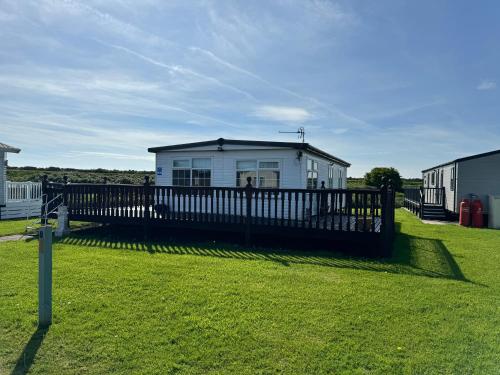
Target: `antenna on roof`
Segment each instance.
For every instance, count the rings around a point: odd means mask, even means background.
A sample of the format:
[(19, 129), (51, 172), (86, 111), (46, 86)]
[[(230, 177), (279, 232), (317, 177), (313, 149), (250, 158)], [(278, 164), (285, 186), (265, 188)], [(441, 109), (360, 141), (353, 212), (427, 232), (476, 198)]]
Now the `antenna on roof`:
[(279, 133), (283, 133), (298, 134), (298, 138), (301, 139), (302, 143), (306, 142), (305, 141), (305, 131), (304, 127), (300, 127), (297, 131), (279, 131)]

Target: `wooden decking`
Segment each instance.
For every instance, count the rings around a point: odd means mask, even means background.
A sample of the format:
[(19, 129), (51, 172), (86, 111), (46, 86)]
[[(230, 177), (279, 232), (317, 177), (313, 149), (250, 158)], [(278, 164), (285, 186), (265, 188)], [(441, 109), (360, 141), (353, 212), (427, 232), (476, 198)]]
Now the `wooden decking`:
[(390, 189), (375, 190), (369, 189), (319, 189), (315, 190), (297, 189), (256, 189), (249, 185), (245, 188), (209, 187), (198, 188), (186, 187), (114, 185), (66, 184), (44, 184), (48, 199), (60, 195), (61, 203), (67, 206), (70, 220), (143, 226), (146, 234), (158, 227), (170, 228), (205, 229), (226, 232), (240, 232), (248, 243), (254, 235), (265, 234), (298, 238), (315, 238), (329, 241), (349, 239), (367, 243), (371, 246), (381, 246), (380, 254), (386, 254), (390, 251), (394, 230), (394, 192)]

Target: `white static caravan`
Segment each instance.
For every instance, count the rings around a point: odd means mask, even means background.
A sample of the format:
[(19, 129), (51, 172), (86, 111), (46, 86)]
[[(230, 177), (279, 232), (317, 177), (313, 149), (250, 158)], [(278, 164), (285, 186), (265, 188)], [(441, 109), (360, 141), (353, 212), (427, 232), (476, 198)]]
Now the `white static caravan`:
[(464, 157), (423, 170), (422, 175), (424, 188), (444, 188), (445, 194), (445, 209), (450, 214), (459, 214), (459, 209), (460, 201), (465, 198), (470, 198), (471, 194), (476, 195), (483, 203), (485, 216), (489, 213), (489, 196), (500, 196), (500, 150), (496, 150), (490, 152)]
[(184, 186), (203, 187), (207, 186), (224, 187), (245, 187), (247, 183), (247, 178), (251, 177), (253, 187), (268, 189), (319, 189), (325, 182), (325, 188), (336, 189), (346, 189), (348, 162), (312, 146), (307, 143), (240, 140), (220, 139), (209, 141), (149, 148), (148, 151), (156, 154), (156, 170), (155, 185), (160, 186)]
[(4, 219), (25, 218), (36, 216), (40, 216), (42, 203), (42, 190), (41, 183), (37, 182), (13, 182), (7, 181), (6, 171), (7, 169), (7, 153), (18, 153), (22, 150), (0, 142), (0, 220)]

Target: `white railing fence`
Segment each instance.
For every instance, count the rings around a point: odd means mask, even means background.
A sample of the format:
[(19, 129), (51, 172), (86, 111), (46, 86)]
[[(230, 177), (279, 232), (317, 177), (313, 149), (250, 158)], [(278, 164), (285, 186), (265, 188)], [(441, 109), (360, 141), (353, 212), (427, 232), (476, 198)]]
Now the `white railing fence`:
[(16, 182), (6, 181), (6, 198), (7, 202), (21, 201), (40, 200), (42, 197), (42, 186), (41, 182)]

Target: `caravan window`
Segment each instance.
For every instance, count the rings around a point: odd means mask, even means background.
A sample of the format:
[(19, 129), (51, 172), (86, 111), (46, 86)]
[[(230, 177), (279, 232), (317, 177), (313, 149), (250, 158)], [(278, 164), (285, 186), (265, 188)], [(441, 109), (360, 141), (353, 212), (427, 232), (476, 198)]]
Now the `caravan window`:
[(206, 187), (211, 186), (211, 160), (207, 158), (192, 158), (192, 186), (202, 187)]
[(190, 164), (190, 159), (186, 160), (173, 160), (172, 182), (173, 186), (190, 186), (191, 173)]
[(332, 189), (334, 184), (334, 167), (333, 165), (329, 165), (328, 170), (328, 188)]
[(251, 177), (253, 186), (260, 188), (279, 188), (280, 182), (280, 166), (278, 161), (268, 161), (246, 160), (236, 161), (236, 187), (245, 187), (247, 183), (247, 178)]
[(317, 189), (318, 183), (318, 162), (316, 161), (311, 159), (307, 159), (307, 189)]
[(172, 186), (193, 186), (200, 187), (211, 186), (211, 158), (194, 158), (192, 159), (179, 159), (173, 160), (172, 179)]

